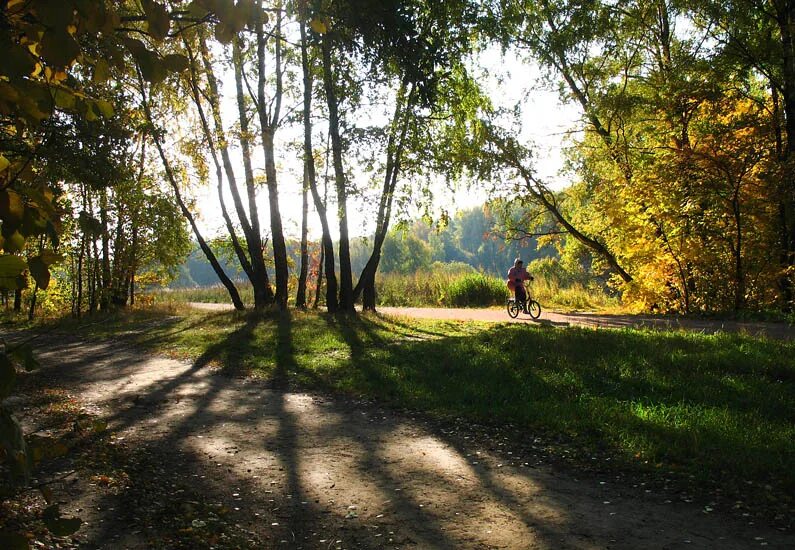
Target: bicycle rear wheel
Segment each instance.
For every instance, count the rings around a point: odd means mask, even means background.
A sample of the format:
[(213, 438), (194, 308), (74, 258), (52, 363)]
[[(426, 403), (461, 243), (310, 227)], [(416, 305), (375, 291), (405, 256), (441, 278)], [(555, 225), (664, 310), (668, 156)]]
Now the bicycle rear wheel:
[(541, 306), (537, 301), (533, 300), (529, 300), (527, 306), (527, 310), (532, 319), (538, 319), (541, 313)]
[(510, 318), (516, 318), (521, 310), (521, 306), (513, 299), (509, 299), (507, 303), (507, 311)]

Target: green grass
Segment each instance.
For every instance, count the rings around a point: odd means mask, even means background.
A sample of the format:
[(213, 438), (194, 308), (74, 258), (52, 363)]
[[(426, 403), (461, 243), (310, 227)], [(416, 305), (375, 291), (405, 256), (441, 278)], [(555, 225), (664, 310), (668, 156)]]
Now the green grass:
[[(187, 312), (182, 320), (147, 333), (148, 344), (205, 364), (218, 364), (230, 371), (252, 373), (294, 385), (362, 396), (445, 417), (463, 418), (487, 424), (512, 425), (527, 434), (561, 435), (583, 454), (606, 453), (622, 464), (651, 469), (674, 470), (703, 479), (721, 479), (726, 485), (769, 484), (789, 495), (795, 487), (795, 344), (734, 335), (622, 330), (557, 329), (514, 324), (494, 325), (433, 321), (398, 321), (376, 316), (351, 318), (312, 313), (264, 316), (231, 312), (207, 315)], [(112, 333), (113, 325), (105, 323), (94, 328)]]

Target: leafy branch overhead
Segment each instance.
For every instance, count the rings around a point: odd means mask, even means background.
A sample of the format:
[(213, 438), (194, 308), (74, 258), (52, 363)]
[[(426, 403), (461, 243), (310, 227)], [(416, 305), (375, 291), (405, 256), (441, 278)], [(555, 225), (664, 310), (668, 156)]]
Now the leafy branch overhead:
[(188, 69), (188, 58), (178, 53), (159, 54), (157, 47), (174, 34), (174, 24), (215, 24), (218, 33), (238, 30), (250, 20), (254, 2), (240, 2), (230, 11), (231, 2), (195, 1), (184, 10), (169, 11), (165, 3), (143, 0), (140, 5), (142, 12), (135, 13), (136, 5), (125, 2), (108, 3), (80, 0), (60, 2), (9, 0), (3, 9), (3, 24), (0, 28), (0, 58), (5, 60), (0, 66), (0, 116), (13, 124), (13, 131), (8, 137), (20, 145), (0, 152), (0, 220), (2, 224), (0, 248), (4, 254), (0, 283), (4, 289), (24, 288), (26, 271), (33, 277), (40, 288), (46, 289), (50, 278), (49, 269), (60, 257), (47, 251), (32, 256), (27, 262), (11, 259), (39, 237), (45, 237), (56, 248), (61, 225), (60, 210), (55, 195), (36, 168), (36, 151), (46, 144), (48, 136), (41, 132), (42, 125), (60, 113), (92, 122), (113, 117), (116, 107), (97, 90), (103, 85), (112, 86), (112, 72), (124, 71), (131, 61), (139, 66), (145, 79), (154, 83), (163, 82), (169, 75)]

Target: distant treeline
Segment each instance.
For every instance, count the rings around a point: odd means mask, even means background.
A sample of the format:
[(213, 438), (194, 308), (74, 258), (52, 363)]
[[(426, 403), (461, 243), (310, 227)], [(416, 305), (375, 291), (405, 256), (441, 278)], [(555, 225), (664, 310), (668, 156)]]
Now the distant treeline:
[[(501, 230), (500, 216), (488, 204), (480, 207), (459, 211), (443, 226), (433, 226), (422, 220), (416, 220), (392, 230), (385, 241), (380, 266), (380, 272), (407, 274), (433, 269), (434, 263), (459, 263), (469, 265), (474, 270), (501, 277), (517, 257), (522, 257), (527, 264), (541, 257), (557, 256), (553, 247), (544, 247), (539, 250), (535, 238), (506, 242)], [(198, 246), (194, 246), (191, 253), (179, 269), (177, 278), (169, 285), (174, 288), (217, 285), (217, 277)], [(351, 262), (355, 275), (362, 271), (370, 255), (371, 245), (366, 237), (351, 238)], [(224, 242), (216, 240), (213, 244), (219, 251), (219, 259), (225, 271), (234, 279), (240, 277), (238, 261), (231, 256), (231, 248)], [(289, 261), (293, 274), (297, 273), (300, 255), (300, 241), (288, 239), (287, 246)], [(310, 253), (316, 270), (319, 260), (320, 243), (316, 241), (310, 243)]]

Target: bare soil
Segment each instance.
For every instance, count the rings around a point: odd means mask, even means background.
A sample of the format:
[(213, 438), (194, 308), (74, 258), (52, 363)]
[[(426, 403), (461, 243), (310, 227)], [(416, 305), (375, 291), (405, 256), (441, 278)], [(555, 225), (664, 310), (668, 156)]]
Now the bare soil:
[[(109, 421), (103, 439), (111, 467), (107, 476), (84, 476), (75, 464), (63, 463), (40, 476), (54, 478), (51, 486), (66, 515), (77, 515), (87, 521), (75, 537), (58, 542), (59, 546), (89, 548), (209, 547), (238, 548), (421, 548), (426, 549), (551, 548), (599, 549), (606, 548), (795, 548), (795, 535), (785, 528), (736, 513), (713, 510), (706, 497), (648, 489), (618, 476), (581, 471), (550, 459), (533, 445), (534, 434), (525, 434), (521, 444), (458, 422), (444, 427), (408, 412), (385, 409), (376, 404), (308, 393), (273, 389), (263, 380), (226, 377), (200, 359), (192, 363), (147, 355), (123, 340), (84, 343), (69, 335), (50, 335), (35, 382), (72, 392), (86, 412)], [(22, 402), (19, 413), (30, 420), (35, 413)]]

